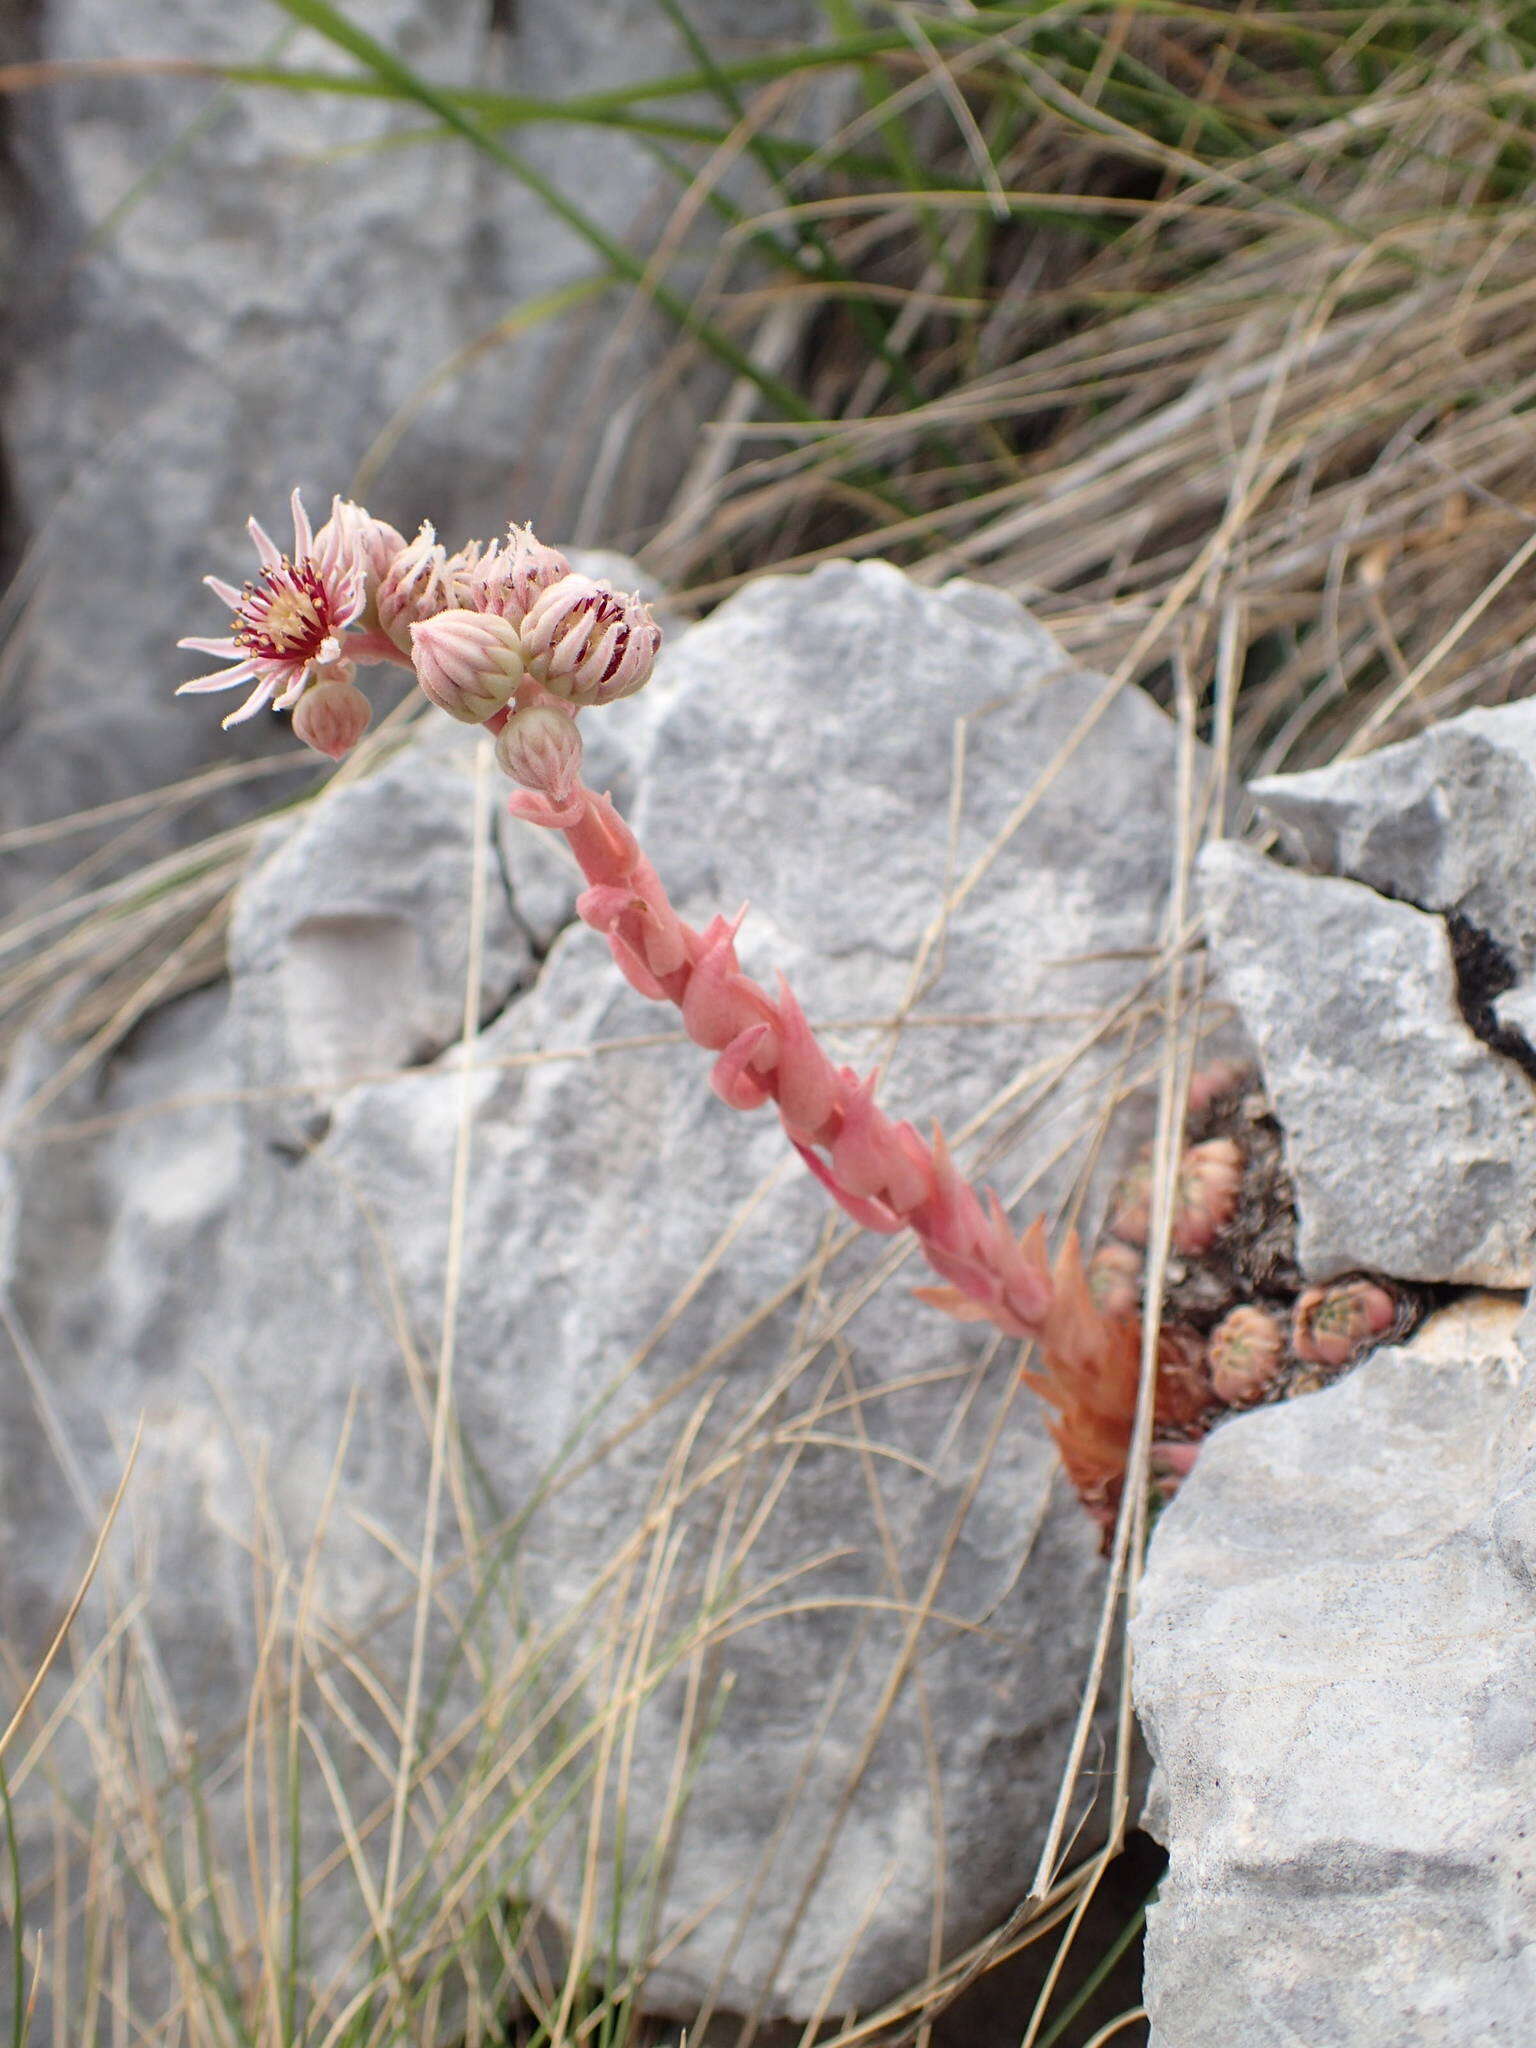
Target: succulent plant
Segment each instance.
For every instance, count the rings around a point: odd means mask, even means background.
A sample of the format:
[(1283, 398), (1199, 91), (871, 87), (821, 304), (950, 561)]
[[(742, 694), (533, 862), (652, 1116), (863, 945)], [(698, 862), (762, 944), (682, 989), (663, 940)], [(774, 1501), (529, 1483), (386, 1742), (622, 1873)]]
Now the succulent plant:
[(1330, 1369), (1344, 1368), (1364, 1349), (1391, 1329), (1400, 1313), (1397, 1297), (1386, 1287), (1363, 1276), (1306, 1289), (1297, 1300), (1293, 1314), (1292, 1343), (1298, 1360)]
[(1144, 1259), (1142, 1252), (1130, 1244), (1110, 1239), (1096, 1250), (1089, 1264), (1087, 1276), (1089, 1288), (1096, 1305), (1105, 1315), (1129, 1321), (1140, 1316)]
[(1259, 1400), (1273, 1386), (1285, 1358), (1286, 1334), (1278, 1316), (1254, 1304), (1242, 1304), (1232, 1310), (1211, 1334), (1209, 1352), (1213, 1390), (1217, 1398), (1228, 1406), (1244, 1406)]

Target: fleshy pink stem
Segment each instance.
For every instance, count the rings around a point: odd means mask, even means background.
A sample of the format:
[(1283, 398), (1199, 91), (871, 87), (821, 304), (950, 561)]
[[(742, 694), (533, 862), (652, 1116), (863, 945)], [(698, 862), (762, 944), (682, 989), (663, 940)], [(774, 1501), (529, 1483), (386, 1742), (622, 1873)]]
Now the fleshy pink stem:
[(1013, 1337), (1048, 1337), (1055, 1291), (1040, 1230), (1018, 1239), (995, 1194), (982, 1200), (957, 1171), (937, 1129), (931, 1145), (908, 1123), (891, 1121), (874, 1101), (875, 1078), (832, 1065), (782, 978), (776, 1002), (742, 971), (733, 945), (739, 924), (716, 917), (702, 932), (685, 923), (671, 906), (660, 879), (610, 800), (578, 784), (563, 805), (531, 790), (518, 790), (509, 801), (515, 816), (563, 832), (589, 885), (576, 904), (581, 919), (606, 937), (621, 972), (643, 996), (676, 1005), (689, 1038), (716, 1055), (711, 1084), (725, 1103), (745, 1111), (773, 1101), (789, 1138), (815, 1177), (858, 1225), (888, 1235), (910, 1227), (945, 1286), (921, 1291), (925, 1299), (964, 1320), (986, 1320)]
[(362, 664), (387, 663), (403, 667), (414, 672), (410, 655), (402, 650), (383, 632), (375, 630), (355, 632), (348, 636), (344, 649), (348, 657)]

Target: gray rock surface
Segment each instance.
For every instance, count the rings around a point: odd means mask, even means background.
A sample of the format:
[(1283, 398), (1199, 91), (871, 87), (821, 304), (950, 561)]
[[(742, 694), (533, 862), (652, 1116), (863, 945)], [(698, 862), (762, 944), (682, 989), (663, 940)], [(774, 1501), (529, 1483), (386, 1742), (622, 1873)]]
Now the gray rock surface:
[[(294, 94), (140, 69), (6, 97), (6, 260), (12, 279), (3, 331), (8, 376), (0, 410), (11, 555), (26, 557), (0, 680), (0, 827), (15, 828), (174, 779), (213, 757), (270, 751), (274, 728), (260, 719), (232, 742), (170, 702), (171, 687), (197, 667), (173, 645), (179, 635), (223, 630), (202, 573), (249, 574), (243, 520), (253, 512), (281, 537), (294, 481), (319, 517), (381, 436), (400, 432), (369, 482), (372, 508), (411, 531), (427, 511), (460, 540), (530, 516), (577, 540), (595, 463), (616, 456), (596, 500), (604, 541), (628, 537), (688, 459), (694, 425), (719, 385), (704, 382), (635, 410), (621, 450), (604, 444), (616, 406), (643, 385), (667, 338), (664, 323), (638, 323), (634, 347), (614, 361), (614, 297), (495, 339), (507, 314), (601, 270), (601, 257), (467, 142), (399, 142), (431, 125), (420, 110), (362, 96)], [(688, 55), (661, 10), (621, 0), (376, 0), (357, 17), (371, 35), (434, 79), (553, 98), (689, 69)], [(0, 27), (0, 56), (49, 60), (275, 61), (295, 69), (360, 68), (274, 9), (229, 7), (226, 0), (38, 0)], [(637, 138), (612, 129), (538, 125), (507, 138), (612, 236), (650, 246), (678, 191)], [(722, 50), (756, 47), (805, 31), (815, 11), (805, 0), (698, 0), (690, 16)], [(45, 861), (41, 850), (8, 860), (5, 889), (21, 892)], [(195, 834), (242, 799), (229, 795), (185, 822)], [(687, 291), (686, 249), (671, 280)]]
[(1536, 1088), (1515, 1063), (1477, 1039), (1462, 1012), (1445, 920), (1383, 897), (1365, 883), (1296, 872), (1232, 842), (1217, 842), (1202, 857), (1199, 882), (1219, 974), (1256, 1046), (1281, 1125), (1298, 1207), (1298, 1255), (1306, 1273), (1321, 1280), (1362, 1266), (1407, 1279), (1511, 1287), (1529, 1284), (1536, 1269)]
[(444, 719), (367, 781), (338, 788), (331, 800), (305, 809), (297, 827), (287, 821), (272, 826), (241, 894), (229, 944), (232, 985), (228, 1028), (249, 1085), (265, 1091), (270, 1132), (304, 1140), (285, 1113), (296, 1099), (327, 1099), (348, 1086), (430, 1063), (461, 1035), (471, 936), (464, 917), (443, 917), (441, 907), (467, 895), (477, 860), (489, 912), (480, 945), (478, 1017), (486, 1022), (534, 978), (534, 942), (506, 888), (494, 836), (475, 853), (473, 753)]
[[(163, 1008), (12, 1157), (5, 1238), (11, 1302), (43, 1391), (7, 1375), (0, 1432), (4, 1628), (23, 1666), (60, 1611), (136, 1415), (147, 1425), (132, 1506), (156, 1662), (206, 1761), (218, 1841), (242, 1869), (246, 1839), (238, 1756), (254, 1659), (252, 1529), (268, 1573), (287, 1558), (313, 1646), (365, 1642), (377, 1698), (402, 1700), (435, 1376), (451, 1297), (454, 1412), (428, 1700), (440, 1731), (488, 1685), (499, 1702), (486, 1755), (439, 1754), (434, 1792), (509, 1771), (536, 1819), (496, 1837), (496, 1795), (448, 1841), (476, 1845), (494, 1889), (542, 1902), (607, 1971), (659, 1939), (667, 1952), (642, 1994), (657, 2009), (863, 2010), (926, 1971), (932, 1927), (952, 1947), (1008, 1911), (1031, 1871), (1075, 1710), (1101, 1581), (1095, 1531), (1068, 1494), (1010, 1350), (912, 1303), (903, 1244), (848, 1237), (769, 1119), (726, 1112), (667, 1016), (623, 986), (597, 937), (569, 921), (576, 876), (546, 837), (518, 827), (499, 837), (507, 887), (489, 890), (479, 1035), (468, 1071), (450, 1038), (467, 958), (473, 739), (453, 730), (318, 803), (253, 868), (236, 917), (232, 983)], [(1123, 690), (1011, 838), (999, 830), (1100, 693), (1008, 599), (962, 585), (935, 593), (870, 563), (753, 586), (666, 649), (655, 689), (589, 724), (674, 900), (695, 921), (751, 898), (741, 950), (760, 975), (781, 965), (844, 1059), (885, 1062), (884, 1101), (973, 1136), (1023, 1217), (1072, 1190), (1119, 1041), (1084, 1046), (1103, 1006), (1134, 991), (1159, 928), (1173, 836), (1172, 728), (1145, 696)], [(317, 1894), (311, 1955), (343, 1957), (363, 1911), (341, 1875)], [(385, 1766), (323, 1719), (354, 1811), (389, 1804)], [(343, 1431), (348, 1443), (312, 1574), (303, 1564)], [(323, 1854), (330, 1796), (318, 1783), (306, 1808), (307, 1853)], [(968, 721), (955, 843), (948, 822), (956, 720)], [(606, 1885), (620, 1861), (628, 1901), (610, 1952)], [(1093, 1162), (1100, 1194), (1136, 1136), (1126, 1129)], [(459, 1133), (469, 1144), (460, 1236), (451, 1225)]]
[(1250, 787), (1261, 813), (1314, 868), (1363, 881), (1384, 895), (1439, 913), (1458, 912), (1502, 946), (1522, 984), (1536, 975), (1536, 845), (1529, 824), (1536, 811), (1536, 701), (1528, 700), (1495, 708), (1475, 709), (1431, 727), (1415, 738), (1321, 770), (1261, 779)]
[(1475, 1295), (1435, 1316), (1407, 1346), (1380, 1352), (1328, 1391), (1227, 1422), (1205, 1444), (1194, 1474), (1158, 1523), (1133, 1625), (1138, 1710), (1159, 1772), (1152, 1826), (1172, 1849), (1169, 1871), (1148, 1920), (1146, 1997), (1156, 2048), (1517, 2048), (1531, 2039), (1536, 1996), (1536, 1458), (1536, 1328), (1510, 1299)]

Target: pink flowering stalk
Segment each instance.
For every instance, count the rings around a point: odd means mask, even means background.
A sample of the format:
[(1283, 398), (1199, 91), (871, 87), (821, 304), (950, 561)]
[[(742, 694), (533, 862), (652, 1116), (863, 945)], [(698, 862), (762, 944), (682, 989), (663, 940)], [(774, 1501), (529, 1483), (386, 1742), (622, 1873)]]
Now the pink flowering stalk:
[[(295, 494), (295, 557), (282, 558), (253, 523), (264, 579), (241, 593), (209, 580), (238, 613), (231, 641), (191, 643), (234, 659), (235, 668), (182, 687), (200, 691), (255, 676), (258, 687), (234, 717), (293, 706), (300, 735), (327, 752), (342, 752), (358, 716), (345, 638), (350, 630), (361, 659), (408, 657), (427, 697), (452, 716), (495, 733), (497, 763), (518, 785), (509, 802), (514, 816), (564, 835), (587, 882), (577, 914), (605, 937), (621, 973), (642, 996), (677, 1007), (686, 1035), (712, 1055), (711, 1086), (725, 1104), (743, 1111), (771, 1105), (808, 1169), (857, 1225), (885, 1235), (910, 1229), (942, 1284), (917, 1290), (921, 1298), (960, 1320), (981, 1321), (1040, 1346), (1039, 1365), (1024, 1376), (1055, 1411), (1050, 1426), (1072, 1484), (1103, 1526), (1112, 1527), (1129, 1454), (1140, 1372), (1141, 1322), (1133, 1288), (1094, 1292), (1072, 1237), (1052, 1268), (1041, 1220), (1019, 1236), (993, 1192), (978, 1193), (959, 1173), (938, 1127), (927, 1140), (908, 1122), (891, 1120), (875, 1101), (876, 1078), (831, 1062), (782, 976), (773, 996), (743, 972), (735, 948), (737, 923), (716, 916), (700, 931), (684, 921), (614, 803), (581, 782), (580, 713), (641, 689), (651, 674), (661, 633), (644, 602), (571, 570), (564, 557), (514, 526), (505, 545), (447, 555), (427, 525), (410, 544), (356, 507), (340, 507), (315, 544)], [(1174, 1430), (1198, 1428), (1210, 1395), (1204, 1361), (1170, 1335), (1158, 1387), (1157, 1422)], [(1225, 1159), (1197, 1159), (1202, 1224), (1229, 1202)]]

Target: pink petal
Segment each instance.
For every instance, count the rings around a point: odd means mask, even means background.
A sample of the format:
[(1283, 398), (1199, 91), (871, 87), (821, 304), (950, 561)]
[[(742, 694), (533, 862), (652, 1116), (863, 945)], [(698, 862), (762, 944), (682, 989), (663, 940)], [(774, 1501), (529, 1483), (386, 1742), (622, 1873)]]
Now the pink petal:
[(267, 569), (274, 569), (280, 567), (282, 558), (280, 552), (260, 524), (252, 517), (247, 523), (250, 536), (256, 548), (263, 567)]
[(348, 657), (365, 666), (385, 662), (412, 668), (411, 660), (383, 632), (368, 631), (351, 634), (344, 645)]
[(327, 586), (331, 594), (333, 620), (339, 629), (352, 625), (364, 609), (365, 599), (364, 581), (360, 573), (349, 571), (344, 575)]
[(257, 674), (256, 664), (252, 659), (238, 663), (232, 667), (189, 680), (178, 686), (176, 694), (194, 694), (211, 692), (234, 686), (248, 680)]
[(244, 651), (239, 643), (230, 636), (216, 638), (192, 637), (183, 638), (176, 643), (178, 647), (213, 655), (227, 660), (241, 660)]
[(220, 722), (224, 730), (253, 718), (265, 705), (271, 696), (274, 686), (273, 678), (264, 678), (244, 703)]
[(238, 610), (243, 600), (243, 592), (223, 579), (210, 575), (202, 579), (205, 585), (227, 606), (232, 610)]
[(602, 676), (606, 675), (617, 644), (619, 628), (616, 623), (607, 627), (596, 642), (589, 644), (581, 659), (583, 668), (590, 667), (595, 675)]
[[(287, 710), (295, 704), (303, 693), (309, 678), (309, 665), (306, 664), (295, 672), (283, 685), (281, 692), (274, 700), (274, 709), (279, 710)], [(274, 685), (282, 678), (274, 676)]]
[(294, 562), (301, 561), (312, 553), (313, 537), (311, 526), (302, 504), (300, 490), (296, 487), (292, 492), (290, 501), (294, 531)]

